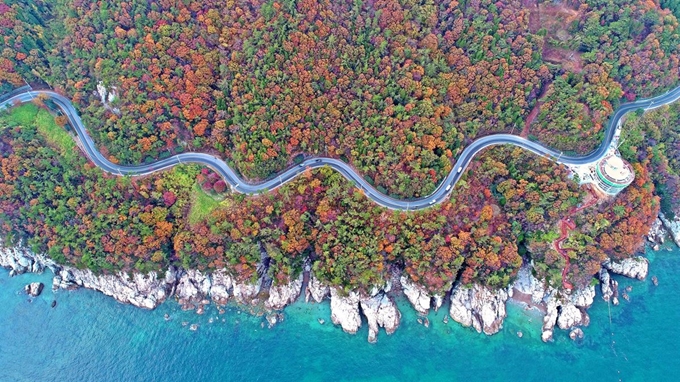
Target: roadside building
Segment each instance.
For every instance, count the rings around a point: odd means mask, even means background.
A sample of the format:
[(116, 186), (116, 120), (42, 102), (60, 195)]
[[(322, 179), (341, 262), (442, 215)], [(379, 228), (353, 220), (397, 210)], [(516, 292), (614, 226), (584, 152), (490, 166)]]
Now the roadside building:
[(595, 185), (605, 193), (609, 195), (616, 195), (626, 187), (631, 184), (635, 177), (634, 172), (630, 164), (625, 161), (615, 153), (605, 157), (595, 165), (596, 180)]

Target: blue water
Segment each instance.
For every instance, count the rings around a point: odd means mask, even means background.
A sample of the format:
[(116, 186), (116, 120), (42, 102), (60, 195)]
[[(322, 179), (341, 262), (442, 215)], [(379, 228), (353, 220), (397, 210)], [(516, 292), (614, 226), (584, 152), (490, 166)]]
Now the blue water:
[[(53, 292), (47, 288), (43, 295), (31, 302), (21, 290), (26, 283), (39, 280), (51, 286), (51, 273), (10, 278), (5, 270), (0, 273), (0, 381), (327, 381), (346, 380), (381, 381), (422, 380), (426, 381), (453, 380), (575, 380), (598, 379), (604, 381), (677, 380), (680, 370), (680, 293), (680, 250), (648, 252), (651, 262), (650, 275), (658, 275), (659, 286), (654, 287), (651, 282), (617, 278), (621, 288), (632, 285), (631, 302), (622, 301), (620, 306), (611, 306), (611, 325), (608, 305), (599, 298), (589, 311), (591, 322), (581, 343), (572, 342), (564, 331), (558, 331), (554, 343), (545, 344), (540, 341), (540, 315), (512, 303), (508, 305), (509, 316), (501, 333), (487, 338), (450, 321), (447, 326), (441, 321), (446, 312), (430, 313), (430, 328), (418, 324), (412, 309), (404, 301), (400, 302), (404, 322), (392, 337), (381, 332), (378, 344), (368, 344), (366, 327), (353, 337), (330, 325), (329, 304), (311, 305), (300, 303), (287, 308), (285, 321), (272, 329), (262, 328), (263, 318), (241, 313), (235, 306), (222, 315), (211, 307), (203, 316), (180, 311), (174, 302), (164, 304), (155, 311), (147, 311), (120, 304), (98, 293), (86, 290)], [(182, 322), (199, 324), (199, 329), (193, 333)], [(317, 323), (318, 317), (327, 320), (325, 326)], [(49, 307), (54, 298), (59, 302), (56, 308)], [(516, 334), (519, 329), (525, 334), (521, 339)], [(163, 319), (166, 313), (171, 316), (170, 322)]]

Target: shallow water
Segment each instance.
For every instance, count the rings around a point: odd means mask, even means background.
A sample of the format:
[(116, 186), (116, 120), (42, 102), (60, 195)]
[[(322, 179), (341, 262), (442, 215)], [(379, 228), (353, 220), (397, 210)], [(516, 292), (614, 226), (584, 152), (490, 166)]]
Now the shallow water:
[[(508, 304), (509, 316), (501, 333), (487, 338), (454, 322), (442, 323), (445, 311), (429, 314), (430, 328), (418, 324), (416, 314), (404, 300), (399, 302), (403, 317), (401, 328), (391, 337), (381, 331), (378, 344), (368, 344), (366, 327), (353, 337), (330, 324), (329, 304), (312, 305), (299, 303), (285, 309), (285, 321), (270, 329), (260, 327), (265, 318), (249, 316), (232, 306), (222, 316), (212, 307), (203, 316), (180, 311), (174, 302), (164, 304), (152, 312), (121, 304), (96, 292), (85, 290), (52, 292), (49, 287), (31, 303), (22, 290), (25, 284), (37, 280), (51, 286), (51, 274), (8, 277), (8, 271), (0, 271), (0, 381), (190, 381), (330, 381), (343, 380), (388, 381), (415, 380), (437, 381), (442, 380), (574, 380), (597, 379), (606, 381), (661, 380), (676, 379), (680, 370), (680, 330), (675, 326), (680, 320), (680, 250), (650, 252), (650, 279), (641, 281), (617, 277), (621, 289), (632, 284), (631, 301), (610, 307), (598, 297), (590, 311), (591, 325), (584, 329), (585, 337), (580, 343), (572, 342), (565, 331), (557, 331), (554, 343), (545, 344), (540, 341), (541, 315), (513, 303)], [(200, 325), (194, 333), (182, 322)], [(651, 275), (658, 275), (659, 287), (652, 286)], [(59, 304), (53, 309), (49, 306), (54, 298)], [(318, 324), (318, 317), (327, 321), (325, 325)], [(516, 334), (520, 329), (524, 334), (521, 339)], [(163, 318), (166, 313), (172, 318), (168, 321)]]

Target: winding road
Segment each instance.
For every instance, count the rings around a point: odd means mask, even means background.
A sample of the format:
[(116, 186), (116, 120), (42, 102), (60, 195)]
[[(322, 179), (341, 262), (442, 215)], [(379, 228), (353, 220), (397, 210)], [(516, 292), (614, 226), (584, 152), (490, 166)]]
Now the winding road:
[(474, 156), (484, 149), (494, 145), (512, 144), (565, 165), (580, 165), (597, 161), (605, 156), (615, 135), (623, 116), (627, 113), (641, 108), (647, 110), (653, 109), (680, 100), (680, 86), (660, 96), (621, 105), (615, 112), (606, 128), (604, 139), (598, 149), (584, 156), (567, 156), (560, 152), (516, 135), (506, 134), (495, 134), (479, 138), (463, 150), (453, 168), (444, 180), (432, 194), (418, 199), (404, 200), (395, 199), (378, 191), (359, 175), (347, 164), (337, 159), (322, 157), (313, 157), (278, 174), (269, 180), (255, 184), (247, 183), (237, 175), (235, 171), (222, 160), (210, 154), (189, 152), (179, 154), (148, 164), (136, 166), (115, 165), (101, 154), (88, 134), (76, 110), (68, 98), (50, 90), (32, 90), (25, 87), (1, 96), (0, 110), (14, 106), (15, 104), (29, 102), (40, 95), (47, 97), (60, 107), (69, 120), (70, 124), (76, 132), (88, 157), (101, 169), (112, 174), (136, 176), (145, 175), (186, 163), (196, 163), (210, 167), (224, 178), (234, 191), (246, 194), (258, 194), (275, 189), (298, 176), (307, 168), (331, 167), (364, 191), (365, 195), (376, 203), (384, 207), (397, 210), (416, 210), (429, 207), (446, 199), (455, 185), (461, 177)]

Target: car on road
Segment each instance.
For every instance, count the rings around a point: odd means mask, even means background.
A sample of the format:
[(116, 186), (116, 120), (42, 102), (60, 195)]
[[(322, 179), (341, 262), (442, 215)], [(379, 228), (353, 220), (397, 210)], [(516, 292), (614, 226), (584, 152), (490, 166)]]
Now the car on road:
[(462, 166), (457, 169), (457, 173), (461, 173), (462, 169)]
[(452, 185), (450, 184), (446, 187), (445, 191), (449, 191), (451, 189)]
[(434, 199), (428, 203), (431, 205), (434, 204), (436, 201), (436, 199)]

